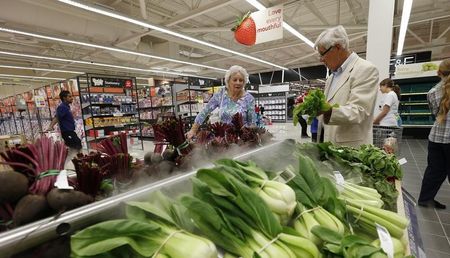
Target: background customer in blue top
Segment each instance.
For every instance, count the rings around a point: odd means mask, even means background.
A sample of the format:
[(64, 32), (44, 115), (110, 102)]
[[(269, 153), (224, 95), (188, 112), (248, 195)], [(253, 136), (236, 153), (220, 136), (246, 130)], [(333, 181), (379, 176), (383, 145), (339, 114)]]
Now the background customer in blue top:
[(52, 121), (49, 127), (49, 131), (53, 130), (54, 125), (57, 123), (59, 124), (61, 135), (65, 143), (69, 148), (77, 150), (81, 150), (82, 146), (81, 141), (75, 131), (75, 121), (72, 113), (70, 109), (70, 105), (73, 101), (73, 97), (69, 91), (62, 91), (59, 95), (62, 102), (58, 107), (56, 111), (56, 117)]
[(439, 67), (438, 75), (442, 80), (428, 92), (427, 97), (431, 112), (436, 118), (429, 135), (428, 140), (428, 156), (427, 158), (428, 164), (424, 174), (420, 193), (418, 201), (418, 205), (425, 207), (432, 207), (440, 209), (446, 209), (445, 205), (438, 202), (435, 198), (442, 184), (446, 178), (450, 181), (450, 99), (450, 58), (443, 60)]

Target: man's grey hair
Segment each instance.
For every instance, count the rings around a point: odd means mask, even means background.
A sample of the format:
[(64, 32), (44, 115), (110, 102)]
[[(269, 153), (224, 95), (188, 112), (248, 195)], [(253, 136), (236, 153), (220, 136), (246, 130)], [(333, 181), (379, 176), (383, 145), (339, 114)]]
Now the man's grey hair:
[(315, 42), (314, 48), (317, 50), (319, 46), (320, 46), (326, 49), (330, 48), (330, 47), (338, 44), (343, 48), (347, 50), (348, 50), (349, 45), (349, 41), (348, 36), (345, 29), (342, 25), (338, 25), (338, 26), (330, 28), (327, 29), (320, 34), (317, 38)]
[(231, 76), (237, 73), (240, 73), (244, 78), (244, 84), (247, 84), (249, 79), (249, 76), (246, 70), (242, 67), (237, 65), (234, 65), (229, 68), (230, 69), (226, 72), (225, 77), (225, 83), (228, 88), (228, 82)]

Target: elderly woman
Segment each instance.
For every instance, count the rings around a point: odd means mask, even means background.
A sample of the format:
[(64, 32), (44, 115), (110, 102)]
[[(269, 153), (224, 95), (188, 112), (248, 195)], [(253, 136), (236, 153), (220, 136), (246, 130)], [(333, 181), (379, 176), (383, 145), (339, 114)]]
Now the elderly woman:
[(206, 106), (197, 116), (191, 130), (186, 134), (188, 139), (190, 139), (195, 136), (200, 126), (205, 120), (208, 115), (218, 107), (219, 120), (224, 123), (231, 123), (233, 116), (237, 113), (241, 113), (244, 119), (244, 124), (249, 125), (256, 123), (255, 102), (254, 97), (249, 93), (244, 90), (244, 86), (248, 83), (248, 74), (246, 70), (240, 66), (234, 65), (225, 73), (225, 79), (226, 87), (222, 88), (219, 92), (215, 93)]

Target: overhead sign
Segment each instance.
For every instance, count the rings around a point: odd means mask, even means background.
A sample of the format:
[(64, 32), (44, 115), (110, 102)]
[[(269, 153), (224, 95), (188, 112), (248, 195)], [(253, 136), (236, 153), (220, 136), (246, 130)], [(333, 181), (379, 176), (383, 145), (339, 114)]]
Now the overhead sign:
[(431, 60), (431, 56), (432, 52), (430, 51), (425, 51), (421, 52), (404, 54), (399, 56), (391, 56), (390, 63), (390, 69), (389, 69), (391, 73), (395, 72), (396, 67), (399, 65), (403, 65), (422, 62), (427, 62)]
[(442, 61), (435, 61), (431, 62), (417, 63), (412, 64), (398, 65), (396, 68), (395, 76), (394, 79), (402, 79), (407, 78), (424, 77), (437, 76), (437, 71), (441, 62)]
[(133, 86), (133, 82), (131, 79), (111, 78), (95, 77), (91, 77), (91, 86), (96, 87), (109, 87), (128, 88), (132, 88)]
[(279, 5), (272, 7), (256, 12), (252, 13), (251, 17), (252, 17), (256, 25), (256, 40), (255, 44), (258, 44), (270, 41), (281, 39), (283, 38), (283, 5)]

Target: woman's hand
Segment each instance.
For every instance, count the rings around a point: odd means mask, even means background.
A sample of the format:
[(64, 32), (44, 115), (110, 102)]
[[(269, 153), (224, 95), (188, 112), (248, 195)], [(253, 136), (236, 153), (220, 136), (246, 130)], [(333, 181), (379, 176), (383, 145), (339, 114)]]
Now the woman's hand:
[(195, 131), (192, 129), (188, 131), (185, 135), (188, 141), (191, 141), (194, 136), (196, 135), (196, 131)]

